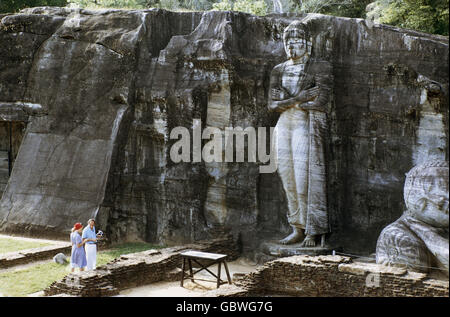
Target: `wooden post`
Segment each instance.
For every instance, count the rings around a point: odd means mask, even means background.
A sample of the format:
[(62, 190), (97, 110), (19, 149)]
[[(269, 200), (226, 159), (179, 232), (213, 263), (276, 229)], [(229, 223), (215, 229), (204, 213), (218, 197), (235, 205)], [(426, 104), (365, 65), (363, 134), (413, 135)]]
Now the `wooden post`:
[(217, 288), (221, 287), (220, 286), (220, 283), (221, 279), (220, 281), (221, 271), (221, 261), (219, 261), (218, 264), (218, 268), (217, 283)]
[(227, 265), (226, 260), (223, 261), (225, 269), (227, 275), (228, 283), (231, 284), (232, 284), (232, 283), (229, 271)]
[(181, 257), (183, 258), (182, 267), (181, 283), (181, 287), (183, 287), (184, 276), (185, 266), (185, 257)]
[(192, 262), (190, 258), (189, 257), (188, 261), (190, 273), (191, 278), (191, 282), (194, 282), (194, 278), (192, 266)]

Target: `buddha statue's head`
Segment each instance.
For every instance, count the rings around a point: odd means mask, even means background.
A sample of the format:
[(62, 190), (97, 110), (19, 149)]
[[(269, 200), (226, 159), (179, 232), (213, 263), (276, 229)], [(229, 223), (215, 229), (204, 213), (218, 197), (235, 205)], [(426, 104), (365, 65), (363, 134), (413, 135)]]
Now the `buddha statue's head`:
[(283, 40), (286, 53), (289, 59), (293, 59), (294, 60), (299, 59), (305, 56), (309, 56), (311, 52), (311, 43), (309, 40), (309, 34), (308, 30), (307, 25), (299, 21), (294, 21), (285, 28), (283, 35)]
[(447, 161), (433, 161), (418, 165), (411, 169), (406, 175), (404, 190), (404, 198), (408, 210), (408, 214), (416, 219), (435, 227), (442, 228), (448, 228), (449, 224), (449, 167)]

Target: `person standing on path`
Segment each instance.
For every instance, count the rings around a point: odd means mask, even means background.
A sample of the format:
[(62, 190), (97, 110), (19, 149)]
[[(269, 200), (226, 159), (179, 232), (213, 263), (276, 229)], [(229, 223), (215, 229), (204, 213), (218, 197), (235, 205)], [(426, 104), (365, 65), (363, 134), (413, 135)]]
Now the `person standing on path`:
[(97, 236), (95, 228), (95, 220), (93, 219), (89, 219), (88, 222), (88, 226), (83, 230), (82, 237), (84, 244), (85, 242), (85, 247), (87, 262), (87, 270), (95, 270), (96, 266), (97, 240)]
[(71, 272), (75, 272), (74, 271), (77, 266), (81, 270), (79, 271), (84, 271), (84, 269), (87, 265), (86, 255), (84, 247), (84, 243), (81, 236), (83, 227), (81, 223), (76, 223), (74, 226), (70, 237), (72, 245), (71, 258)]

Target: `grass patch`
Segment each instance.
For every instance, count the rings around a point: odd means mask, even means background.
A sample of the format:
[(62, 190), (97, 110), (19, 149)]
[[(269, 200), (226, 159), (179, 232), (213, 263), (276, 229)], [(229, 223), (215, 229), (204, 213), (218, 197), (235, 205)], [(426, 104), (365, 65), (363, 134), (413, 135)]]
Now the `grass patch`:
[[(41, 291), (46, 288), (55, 281), (60, 280), (65, 276), (70, 273), (70, 265), (60, 265), (53, 262), (49, 262), (32, 266), (27, 268), (15, 271), (11, 271), (0, 273), (0, 293), (5, 296), (26, 296), (33, 293)], [(97, 257), (97, 267), (105, 264), (109, 262), (123, 254), (133, 253), (163, 247), (154, 245), (147, 243), (138, 243), (126, 243), (114, 246), (109, 249), (98, 252)]]
[(121, 255), (139, 252), (151, 249), (157, 249), (165, 247), (163, 246), (156, 246), (149, 243), (139, 242), (134, 242), (132, 243), (126, 243), (117, 245), (110, 248), (110, 249), (98, 252), (97, 257), (97, 266), (100, 266), (112, 261), (113, 260), (120, 257)]
[(42, 242), (26, 241), (18, 239), (9, 238), (5, 238), (1, 237), (0, 240), (0, 254), (1, 254), (18, 251), (22, 250), (42, 247), (51, 245), (51, 243)]
[(5, 296), (23, 296), (40, 291), (49, 286), (53, 282), (61, 279), (70, 272), (69, 266), (61, 265), (51, 262), (49, 263), (39, 264), (28, 268), (15, 271), (11, 271), (3, 273), (0, 273), (0, 292)]

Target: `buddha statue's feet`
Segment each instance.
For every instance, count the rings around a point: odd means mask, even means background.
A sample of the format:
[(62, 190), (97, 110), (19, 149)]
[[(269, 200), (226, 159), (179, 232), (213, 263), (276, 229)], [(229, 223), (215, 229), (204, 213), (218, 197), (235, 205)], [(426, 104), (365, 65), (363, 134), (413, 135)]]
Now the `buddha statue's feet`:
[(315, 236), (311, 235), (307, 235), (301, 244), (302, 247), (315, 247), (316, 245)]
[(294, 231), (289, 235), (283, 239), (279, 241), (280, 244), (284, 244), (284, 245), (296, 243), (300, 242), (304, 239), (304, 235), (300, 230), (294, 229)]

